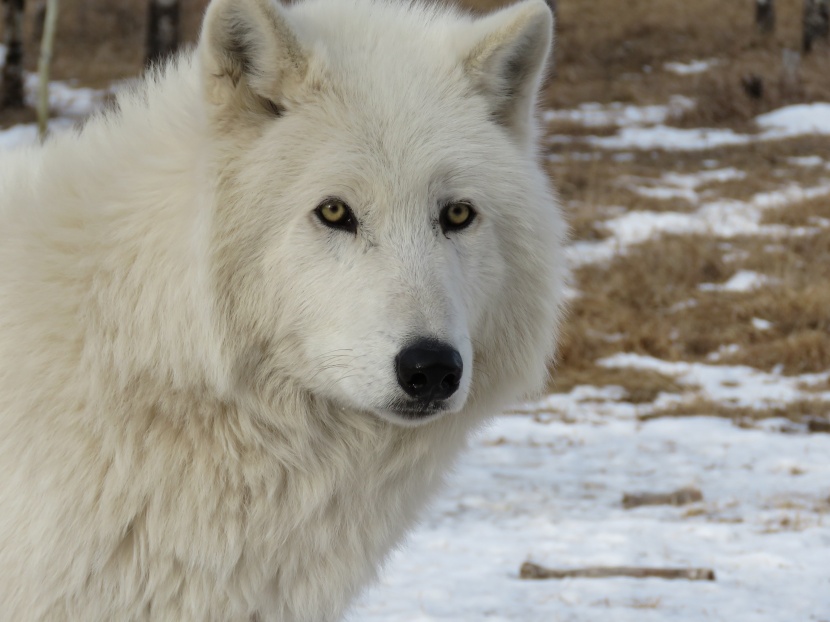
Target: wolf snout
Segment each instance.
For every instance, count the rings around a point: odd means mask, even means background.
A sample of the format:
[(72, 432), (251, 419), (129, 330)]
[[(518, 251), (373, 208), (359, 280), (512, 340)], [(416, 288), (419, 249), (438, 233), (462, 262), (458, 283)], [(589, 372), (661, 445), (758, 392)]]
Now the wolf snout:
[(463, 370), (463, 363), (460, 353), (454, 348), (437, 340), (421, 339), (404, 348), (396, 357), (396, 371), (399, 384), (407, 394), (425, 404), (448, 398), (456, 392), (459, 387)]

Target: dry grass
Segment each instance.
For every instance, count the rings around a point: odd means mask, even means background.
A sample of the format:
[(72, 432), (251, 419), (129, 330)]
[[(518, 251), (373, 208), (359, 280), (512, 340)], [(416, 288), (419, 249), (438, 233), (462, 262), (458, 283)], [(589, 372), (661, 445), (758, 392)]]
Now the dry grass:
[[(785, 373), (820, 372), (830, 367), (830, 233), (825, 229), (815, 235), (792, 238), (777, 252), (769, 252), (764, 239), (748, 238), (731, 241), (727, 247), (717, 239), (701, 236), (669, 236), (642, 244), (612, 263), (582, 267), (575, 276), (583, 294), (574, 302), (562, 346), (557, 387), (569, 387), (582, 381), (593, 367), (598, 378), (607, 375), (607, 370), (594, 367), (594, 360), (620, 351), (640, 353), (667, 360), (703, 361), (723, 344), (736, 344), (740, 350), (721, 359), (723, 363), (742, 364), (768, 370), (781, 365)], [(724, 282), (740, 268), (768, 275), (780, 284), (749, 292), (732, 293), (700, 291), (700, 284)], [(761, 330), (753, 326), (754, 317), (773, 323), (772, 329)], [(738, 261), (724, 262), (724, 254), (737, 254)]]
[(736, 407), (725, 404), (704, 399), (696, 399), (667, 409), (657, 410), (640, 416), (640, 419), (645, 421), (663, 417), (714, 416), (730, 419), (743, 426), (752, 427), (756, 422), (771, 418), (780, 418), (802, 423), (813, 418), (827, 418), (830, 413), (830, 403), (817, 400), (805, 400), (789, 404), (785, 406), (773, 406), (763, 409)]
[[(695, 107), (679, 116), (673, 123), (682, 127), (727, 126), (750, 130), (752, 118), (767, 111), (797, 102), (826, 101), (830, 98), (830, 82), (825, 78), (830, 72), (830, 55), (818, 53), (805, 57), (798, 62), (798, 70), (791, 74), (785, 69), (784, 52), (781, 48), (761, 48), (747, 50), (694, 79), (693, 96), (698, 103)], [(762, 92), (758, 98), (749, 96), (745, 84), (750, 80), (760, 81)]]

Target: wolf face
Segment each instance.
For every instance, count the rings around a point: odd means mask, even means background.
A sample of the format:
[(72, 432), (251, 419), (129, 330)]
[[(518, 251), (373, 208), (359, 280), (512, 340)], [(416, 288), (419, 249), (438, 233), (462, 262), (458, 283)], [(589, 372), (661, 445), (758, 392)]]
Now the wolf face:
[[(415, 425), (464, 408), (472, 392), (483, 395), (496, 388), (510, 363), (493, 361), (504, 339), (515, 338), (526, 351), (528, 340), (539, 339), (542, 360), (551, 350), (558, 304), (546, 293), (561, 275), (557, 253), (563, 227), (552, 196), (534, 160), (533, 106), (550, 45), (551, 17), (543, 2), (532, 0), (479, 21), (458, 15), (435, 29), (432, 9), (408, 9), (408, 20), (400, 21), (401, 9), (382, 2), (328, 5), (323, 13), (311, 1), (286, 10), (266, 0), (225, 1), (211, 5), (200, 47), (217, 148), (212, 155), (218, 174), (217, 238), (225, 242), (216, 255), (218, 280), (226, 317), (233, 328), (245, 374), (261, 379), (287, 375), (302, 389), (342, 407), (369, 412), (400, 425)], [(532, 337), (514, 323), (539, 324), (514, 296), (518, 286), (525, 298), (542, 298), (550, 336)], [(338, 23), (362, 24), (362, 33), (336, 27)], [(349, 19), (338, 20), (331, 12), (349, 12)], [(538, 371), (528, 382), (539, 384)]]

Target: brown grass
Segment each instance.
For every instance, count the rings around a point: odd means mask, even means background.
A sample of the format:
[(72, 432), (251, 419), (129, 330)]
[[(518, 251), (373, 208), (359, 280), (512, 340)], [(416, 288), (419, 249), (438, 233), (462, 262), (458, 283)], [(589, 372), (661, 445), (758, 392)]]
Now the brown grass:
[[(793, 75), (786, 73), (783, 58), (783, 50), (779, 48), (758, 48), (745, 51), (694, 79), (695, 85), (691, 95), (697, 101), (697, 105), (674, 120), (674, 124), (683, 127), (729, 126), (745, 130), (750, 129), (752, 118), (767, 111), (797, 102), (827, 101), (830, 96), (830, 82), (825, 78), (830, 72), (830, 55), (821, 53), (809, 55), (801, 60), (798, 71)], [(758, 99), (749, 96), (744, 84), (750, 78), (758, 80), (762, 83), (762, 95)]]
[[(671, 379), (648, 376), (638, 370), (609, 370), (596, 365), (596, 360), (617, 352), (635, 352), (667, 360), (707, 361), (707, 356), (725, 344), (737, 344), (738, 352), (722, 356), (720, 363), (746, 365), (769, 371), (778, 367), (788, 374), (825, 371), (830, 366), (830, 231), (824, 230), (816, 235), (790, 238), (777, 253), (766, 250), (768, 240), (753, 238), (731, 240), (728, 247), (716, 239), (700, 236), (671, 236), (647, 242), (607, 265), (587, 265), (575, 273), (582, 295), (574, 301), (564, 335), (553, 390), (566, 391), (578, 384), (618, 384), (642, 396), (631, 401), (649, 401), (661, 391), (678, 391)], [(725, 282), (738, 268), (756, 271), (773, 277), (780, 285), (742, 293), (706, 292), (699, 289), (700, 283)], [(753, 327), (752, 319), (761, 318), (774, 324), (768, 331)], [(728, 263), (724, 261), (724, 253), (738, 251), (741, 259)]]
[(802, 423), (812, 418), (827, 418), (830, 411), (830, 403), (817, 400), (806, 400), (792, 403), (785, 406), (773, 406), (763, 409), (735, 407), (703, 399), (697, 399), (666, 409), (654, 411), (639, 417), (644, 421), (662, 417), (715, 416), (730, 419), (743, 426), (750, 427), (756, 422), (772, 418), (782, 418), (798, 423)]

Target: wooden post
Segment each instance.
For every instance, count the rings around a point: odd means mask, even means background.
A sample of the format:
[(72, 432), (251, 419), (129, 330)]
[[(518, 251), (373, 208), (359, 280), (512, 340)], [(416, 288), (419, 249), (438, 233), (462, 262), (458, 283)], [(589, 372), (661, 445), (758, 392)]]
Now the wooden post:
[(3, 0), (4, 12), (6, 57), (0, 78), (0, 108), (24, 108), (23, 69), (23, 34), (24, 0)]
[(804, 0), (803, 9), (803, 52), (810, 53), (816, 40), (823, 39), (826, 41), (830, 38), (830, 0)]
[(39, 90), (38, 95), (37, 116), (39, 136), (42, 142), (46, 138), (49, 116), (49, 85), (50, 71), (59, 5), (57, 0), (47, 0), (42, 38), (38, 63)]
[(776, 21), (775, 7), (774, 0), (755, 0), (755, 18), (756, 26), (761, 34), (768, 35), (774, 33)]
[(164, 60), (174, 53), (179, 46), (180, 0), (149, 0), (145, 63), (146, 68)]

